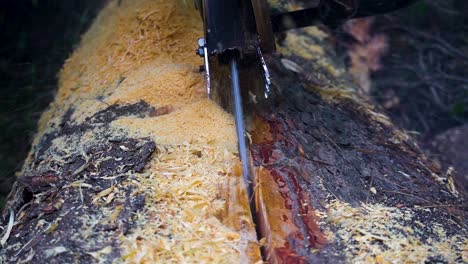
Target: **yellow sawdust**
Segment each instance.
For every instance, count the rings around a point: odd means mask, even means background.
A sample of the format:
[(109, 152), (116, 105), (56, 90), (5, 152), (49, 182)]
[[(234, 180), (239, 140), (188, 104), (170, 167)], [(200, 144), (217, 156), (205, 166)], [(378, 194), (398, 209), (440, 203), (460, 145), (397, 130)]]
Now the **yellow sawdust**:
[(288, 33), (283, 46), (278, 47), (278, 52), (285, 55), (291, 55), (293, 54), (308, 60), (322, 56), (325, 53), (322, 47), (318, 45), (312, 45), (308, 42), (309, 38), (306, 36), (290, 33)]
[(58, 102), (60, 103), (70, 96), (93, 93), (93, 90), (108, 86), (131, 71), (153, 61), (190, 64), (195, 67), (202, 62), (199, 57), (193, 55), (197, 38), (202, 35), (202, 27), (198, 15), (194, 9), (185, 5), (182, 1), (154, 1), (136, 0), (134, 1), (113, 1), (101, 12), (88, 32), (82, 37), (82, 44), (67, 61), (60, 75), (60, 89), (58, 95)]
[(198, 72), (190, 65), (174, 64), (154, 64), (149, 64), (131, 73), (122, 83), (119, 88), (105, 101), (110, 104), (124, 104), (135, 103), (142, 100), (155, 107), (168, 106), (175, 108), (185, 105), (198, 99), (206, 97), (205, 86), (204, 80)]
[[(131, 263), (246, 263), (253, 258), (247, 254), (248, 239), (255, 241), (255, 237), (242, 237), (246, 235), (223, 224), (223, 220), (215, 216), (222, 214), (225, 204), (221, 190), (229, 188), (227, 179), (233, 164), (233, 155), (227, 152), (222, 153), (208, 146), (196, 147), (190, 144), (178, 146), (158, 148), (159, 153), (152, 163), (146, 175), (140, 177), (138, 182), (140, 190), (144, 190), (147, 195), (147, 206), (145, 215), (149, 215), (149, 219), (139, 216), (146, 224), (139, 227), (134, 234), (121, 238), (126, 247), (123, 259)], [(250, 218), (245, 219), (252, 225)]]
[(237, 150), (237, 137), (235, 131), (235, 124), (233, 118), (225, 112), (215, 103), (207, 99), (202, 99), (194, 103), (165, 115), (142, 119), (138, 118), (123, 118), (113, 122), (112, 126), (116, 128), (123, 128), (135, 135), (147, 135), (153, 137), (158, 144), (173, 145), (182, 144), (186, 142), (193, 144), (209, 145), (221, 147), (233, 152)]
[[(375, 204), (363, 204), (358, 207), (352, 207), (346, 203), (336, 200), (330, 203), (327, 213), (320, 214), (328, 224), (335, 226), (337, 230), (332, 237), (334, 241), (343, 243), (348, 261), (355, 263), (425, 263), (432, 257), (441, 256), (449, 263), (455, 263), (462, 259), (462, 253), (466, 247), (467, 239), (458, 235), (448, 236), (439, 224), (431, 222), (425, 223), (419, 222), (420, 226), (411, 228), (405, 223), (415, 218), (415, 211), (411, 209), (403, 209)], [(429, 228), (437, 236), (437, 240), (429, 239), (425, 241), (421, 240), (420, 235), (428, 232)]]
[(328, 37), (328, 34), (321, 30), (319, 27), (315, 26), (312, 26), (304, 28), (304, 30), (309, 36), (313, 36), (313, 37), (318, 39), (319, 40), (323, 40)]
[(288, 31), (285, 39), (282, 44), (278, 46), (277, 50), (281, 54), (288, 57), (295, 56), (308, 60), (313, 60), (315, 65), (320, 69), (333, 78), (337, 78), (343, 76), (343, 70), (335, 66), (335, 64), (327, 54), (323, 47), (324, 46), (322, 42), (325, 41), (327, 34), (319, 29), (318, 27), (308, 27), (304, 29)]

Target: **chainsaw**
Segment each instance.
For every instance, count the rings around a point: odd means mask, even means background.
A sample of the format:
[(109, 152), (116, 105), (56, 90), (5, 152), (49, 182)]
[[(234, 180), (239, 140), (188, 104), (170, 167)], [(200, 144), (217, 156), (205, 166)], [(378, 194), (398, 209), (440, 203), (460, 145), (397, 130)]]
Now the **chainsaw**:
[(245, 134), (247, 119), (243, 114), (249, 111), (249, 103), (243, 103), (243, 99), (249, 98), (249, 93), (254, 93), (267, 100), (270, 92), (270, 77), (263, 55), (276, 51), (275, 33), (322, 23), (326, 25), (336, 26), (350, 19), (386, 13), (411, 4), (414, 0), (310, 0), (301, 2), (310, 2), (310, 7), (304, 9), (291, 12), (272, 14), (267, 0), (195, 0), (195, 7), (200, 13), (204, 27), (204, 37), (199, 39), (196, 54), (204, 58), (204, 64), (201, 68), (205, 72), (206, 84), (206, 89), (208, 96), (234, 115), (238, 140), (239, 156), (242, 162), (242, 171), (247, 190), (248, 198), (252, 197), (252, 182), (249, 152)]

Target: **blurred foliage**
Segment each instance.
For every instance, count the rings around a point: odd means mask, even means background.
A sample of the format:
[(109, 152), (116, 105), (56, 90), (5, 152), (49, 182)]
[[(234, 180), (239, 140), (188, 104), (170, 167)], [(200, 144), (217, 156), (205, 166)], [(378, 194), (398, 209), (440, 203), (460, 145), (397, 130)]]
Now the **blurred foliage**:
[[(435, 134), (454, 126), (468, 122), (468, 46), (466, 32), (468, 32), (468, 0), (449, 0), (445, 1), (425, 0), (392, 14), (377, 18), (374, 27), (375, 34), (387, 33), (390, 48), (383, 60), (384, 67), (380, 70), (373, 74), (373, 95), (380, 104), (391, 106), (386, 108), (389, 114), (399, 125), (408, 130), (413, 130), (426, 134)], [(390, 99), (399, 103), (389, 104)]]
[(455, 103), (453, 106), (452, 111), (455, 116), (462, 116), (464, 115), (466, 111), (465, 109), (465, 105), (462, 103)]
[(9, 191), (14, 179), (14, 173), (19, 170), (29, 150), (31, 141), (36, 129), (36, 123), (41, 114), (52, 100), (57, 87), (57, 74), (65, 60), (79, 42), (80, 36), (88, 26), (104, 1), (98, 0), (17, 0), (13, 1), (0, 1), (0, 115), (0, 207), (2, 206), (3, 198)]

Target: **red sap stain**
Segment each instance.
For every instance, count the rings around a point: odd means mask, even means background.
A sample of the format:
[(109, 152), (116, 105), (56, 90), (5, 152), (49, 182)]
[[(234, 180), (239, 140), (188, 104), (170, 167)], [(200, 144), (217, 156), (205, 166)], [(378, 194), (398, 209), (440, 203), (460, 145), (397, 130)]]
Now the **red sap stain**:
[[(298, 177), (302, 177), (297, 172), (304, 172), (302, 157), (307, 155), (301, 145), (297, 143), (291, 130), (294, 130), (295, 126), (291, 121), (287, 130), (284, 123), (274, 121), (275, 117), (272, 117), (268, 122), (271, 138), (271, 140), (260, 142), (252, 142), (257, 151), (253, 151), (252, 155), (256, 161), (262, 160), (262, 166), (265, 166), (279, 187), (279, 191), (287, 209), (292, 211), (298, 208), (298, 212), (291, 212), (295, 220), (304, 223), (305, 228), (297, 227), (303, 232), (294, 234), (290, 239), (296, 239), (299, 241), (308, 241), (311, 247), (316, 248), (322, 248), (327, 242), (317, 223), (317, 218), (315, 214), (314, 209), (310, 204), (310, 197), (308, 191), (301, 186)], [(286, 247), (276, 248), (275, 253), (280, 260), (285, 263), (306, 263), (305, 257), (298, 256), (291, 246), (287, 245)], [(293, 153), (298, 157), (286, 157), (286, 153)], [(295, 159), (301, 159), (297, 162), (291, 162)], [(303, 243), (298, 243), (299, 246)]]
[(300, 256), (288, 246), (288, 247), (275, 248), (274, 252), (278, 259), (280, 263), (285, 263), (304, 264), (308, 263), (304, 257)]

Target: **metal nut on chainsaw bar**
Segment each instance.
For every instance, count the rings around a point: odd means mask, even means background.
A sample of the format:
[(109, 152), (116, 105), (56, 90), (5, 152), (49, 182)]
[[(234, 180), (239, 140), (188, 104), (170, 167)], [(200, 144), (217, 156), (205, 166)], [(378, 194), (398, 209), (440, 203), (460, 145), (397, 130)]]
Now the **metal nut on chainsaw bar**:
[(206, 42), (204, 38), (199, 38), (198, 41), (198, 48), (196, 50), (196, 54), (201, 57), (204, 57), (204, 48), (206, 44)]

